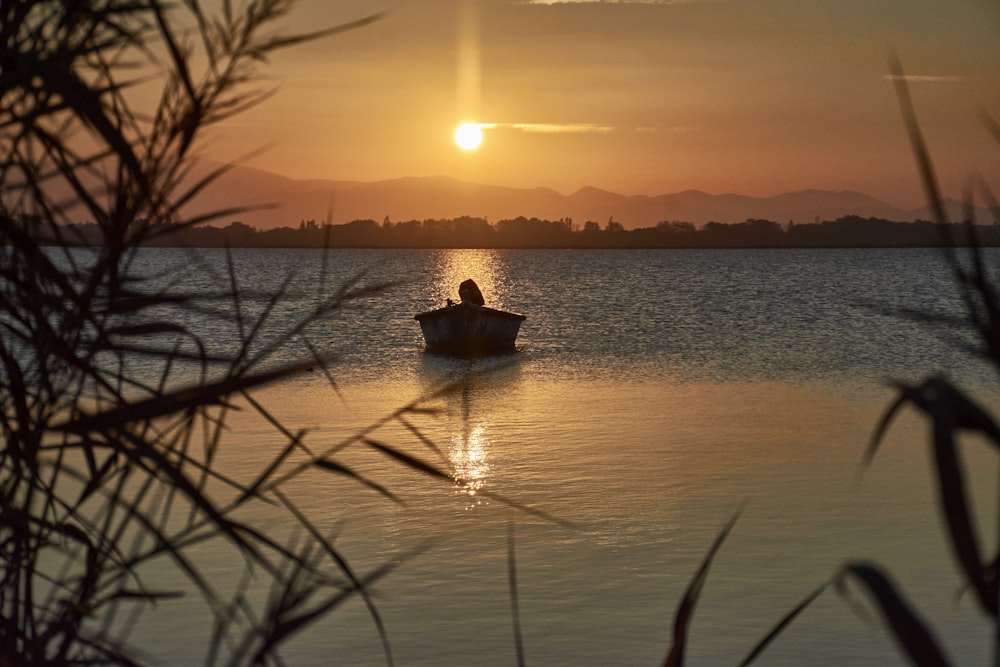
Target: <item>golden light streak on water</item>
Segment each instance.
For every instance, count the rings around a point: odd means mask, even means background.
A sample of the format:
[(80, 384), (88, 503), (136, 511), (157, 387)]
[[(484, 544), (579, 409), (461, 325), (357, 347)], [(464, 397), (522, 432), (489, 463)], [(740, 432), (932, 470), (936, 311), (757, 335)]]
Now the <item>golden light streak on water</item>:
[(464, 433), (452, 435), (449, 458), (453, 467), (453, 471), (458, 481), (458, 492), (469, 496), (471, 504), (478, 505), (477, 493), (486, 486), (490, 470), (489, 453), (489, 442), (485, 426), (479, 425)]
[(461, 282), (471, 278), (476, 282), (484, 296), (486, 305), (502, 309), (506, 307), (506, 296), (509, 290), (507, 273), (502, 262), (500, 251), (486, 249), (442, 250), (436, 269), (438, 273), (433, 278), (432, 290), (439, 305), (443, 305), (446, 299), (459, 300), (458, 289)]

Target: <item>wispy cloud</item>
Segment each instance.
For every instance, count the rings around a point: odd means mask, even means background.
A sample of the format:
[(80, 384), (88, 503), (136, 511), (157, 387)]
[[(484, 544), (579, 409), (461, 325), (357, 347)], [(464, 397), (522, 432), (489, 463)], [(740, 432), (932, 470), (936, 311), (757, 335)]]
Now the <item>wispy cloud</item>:
[(710, 0), (524, 0), (521, 4), (536, 5), (584, 4), (627, 4), (660, 5), (685, 4), (693, 2), (702, 2)]
[(950, 83), (974, 81), (980, 80), (980, 77), (974, 76), (953, 76), (933, 75), (893, 74), (885, 74), (884, 79), (891, 81), (904, 81), (908, 83)]
[(681, 5), (701, 3), (705, 4), (710, 3), (730, 2), (734, 0), (516, 0), (513, 4), (534, 5), (547, 5), (545, 6), (560, 5), (592, 4), (611, 5)]
[(603, 125), (596, 123), (475, 123), (483, 130), (505, 129), (542, 134), (606, 134), (610, 132), (636, 132), (647, 134), (663, 131), (672, 132), (693, 132), (699, 129), (694, 127), (670, 127), (664, 128), (658, 125), (623, 126), (617, 125)]
[(509, 128), (526, 132), (541, 133), (605, 133), (614, 131), (620, 128), (613, 126), (585, 123), (480, 123), (479, 126), (484, 129)]
[(711, 2), (720, 0), (522, 0), (521, 4), (536, 5), (582, 4), (626, 4), (659, 5), (688, 4), (698, 2)]
[(483, 130), (502, 129), (509, 129), (531, 133), (553, 134), (566, 133), (587, 133), (600, 134), (616, 132), (626, 132), (650, 134), (660, 132), (686, 133), (701, 131), (701, 128), (692, 126), (669, 126), (665, 127), (658, 124), (642, 126), (619, 126), (590, 123), (494, 123), (484, 122), (475, 124)]

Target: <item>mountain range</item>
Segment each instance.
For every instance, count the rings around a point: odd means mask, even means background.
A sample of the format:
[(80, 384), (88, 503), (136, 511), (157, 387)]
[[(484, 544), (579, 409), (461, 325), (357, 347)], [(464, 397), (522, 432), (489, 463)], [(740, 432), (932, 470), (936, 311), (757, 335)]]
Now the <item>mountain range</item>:
[[(851, 191), (803, 190), (764, 198), (733, 194), (710, 194), (695, 190), (659, 195), (624, 195), (587, 186), (568, 196), (548, 188), (520, 188), (475, 184), (443, 176), (402, 178), (371, 182), (324, 180), (294, 180), (278, 174), (242, 166), (232, 166), (195, 203), (184, 210), (187, 215), (229, 207), (247, 207), (251, 209), (225, 216), (211, 223), (222, 227), (236, 220), (262, 230), (280, 227), (297, 227), (302, 220), (340, 224), (359, 219), (394, 220), (451, 219), (466, 216), (485, 218), (491, 222), (520, 216), (552, 220), (571, 218), (576, 228), (591, 220), (603, 226), (611, 218), (628, 229), (654, 226), (661, 221), (686, 221), (700, 226), (708, 222), (735, 223), (751, 219), (765, 219), (781, 222), (809, 223), (852, 215), (899, 221), (928, 220), (933, 217), (926, 208), (910, 210), (897, 208), (863, 193)], [(962, 203), (950, 199), (947, 203), (950, 220), (962, 219)], [(202, 161), (192, 173), (195, 177), (221, 165)], [(985, 208), (976, 211), (979, 220), (993, 219)]]

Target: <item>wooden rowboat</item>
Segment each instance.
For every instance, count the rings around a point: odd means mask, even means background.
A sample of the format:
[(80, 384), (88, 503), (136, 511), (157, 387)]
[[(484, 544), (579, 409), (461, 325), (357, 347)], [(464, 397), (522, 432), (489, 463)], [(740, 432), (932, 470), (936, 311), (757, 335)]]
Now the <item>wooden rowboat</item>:
[[(471, 357), (495, 354), (513, 351), (521, 323), (526, 319), (524, 315), (491, 308), (474, 302), (483, 300), (476, 287), (474, 293), (478, 298), (465, 298), (459, 303), (449, 303), (444, 307), (416, 314), (415, 318), (420, 324), (427, 350), (456, 356)], [(463, 297), (468, 296), (467, 280), (459, 290)]]

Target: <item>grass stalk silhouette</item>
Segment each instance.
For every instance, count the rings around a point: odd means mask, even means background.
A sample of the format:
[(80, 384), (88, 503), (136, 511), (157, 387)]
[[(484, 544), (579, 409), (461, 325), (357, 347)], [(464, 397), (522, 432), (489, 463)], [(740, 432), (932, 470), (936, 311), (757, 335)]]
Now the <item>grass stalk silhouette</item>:
[[(142, 650), (127, 643), (141, 612), (182, 594), (151, 581), (148, 567), (170, 567), (193, 587), (214, 620), (205, 654), (206, 664), (279, 664), (284, 644), (349, 599), (360, 597), (368, 607), (389, 664), (393, 662), (386, 628), (367, 590), (397, 563), (350, 565), (331, 537), (299, 509), (285, 484), (306, 469), (342, 476), (398, 501), (389, 490), (338, 463), (334, 454), (348, 446), (372, 447), (417, 472), (453, 481), (445, 466), (431, 465), (374, 438), (372, 429), (360, 432), (333, 449), (317, 453), (306, 432), (285, 427), (254, 395), (258, 389), (318, 367), (332, 383), (332, 360), (310, 337), (310, 326), (328, 320), (349, 302), (379, 294), (389, 286), (353, 282), (331, 291), (321, 284), (311, 307), (290, 318), (278, 311), (291, 289), (289, 281), (249, 309), (231, 257), (215, 292), (185, 290), (143, 271), (137, 249), (175, 225), (189, 226), (239, 212), (231, 208), (185, 219), (179, 212), (227, 169), (192, 179), (193, 150), (205, 128), (246, 110), (272, 93), (256, 87), (260, 64), (274, 51), (365, 25), (380, 18), (378, 14), (308, 34), (284, 35), (270, 30), (295, 4), (280, 0), (223, 1), (212, 15), (196, 2), (167, 5), (158, 1), (10, 2), (0, 4), (0, 444), (0, 664), (140, 663)], [(269, 424), (281, 451), (247, 481), (219, 469), (218, 455), (230, 413), (241, 405)], [(204, 568), (198, 550), (221, 541), (245, 571), (232, 591), (225, 590)], [(252, 506), (279, 508), (295, 528), (289, 541), (246, 519)], [(226, 353), (188, 324), (192, 315), (234, 328), (237, 344)], [(379, 423), (397, 422), (427, 445), (412, 419), (430, 413), (435, 392), (392, 413)], [(92, 220), (100, 230), (100, 244), (83, 249), (68, 223), (80, 218)], [(153, 79), (163, 86), (151, 113), (141, 112), (136, 86)], [(278, 355), (287, 340), (301, 340), (309, 354), (291, 362)], [(254, 601), (262, 578), (270, 591), (262, 605)]]

